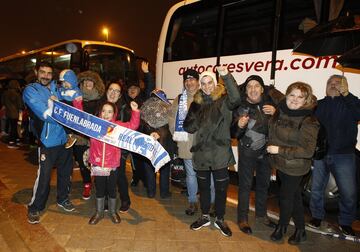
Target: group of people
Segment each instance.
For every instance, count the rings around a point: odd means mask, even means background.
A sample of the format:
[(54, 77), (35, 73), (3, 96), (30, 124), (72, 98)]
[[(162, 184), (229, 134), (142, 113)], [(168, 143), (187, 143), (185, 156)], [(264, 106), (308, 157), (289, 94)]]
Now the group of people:
[[(314, 162), (310, 208), (313, 218), (308, 225), (318, 229), (324, 217), (324, 192), (329, 173), (333, 173), (340, 191), (340, 206), (339, 225), (344, 234), (354, 235), (351, 225), (355, 219), (357, 203), (356, 194), (356, 179), (355, 150), (358, 122), (360, 118), (360, 100), (349, 91), (345, 76), (334, 75), (329, 78), (324, 99), (317, 101), (309, 84), (298, 82), (290, 84), (284, 94), (273, 87), (265, 85), (263, 79), (255, 74), (250, 76), (240, 86), (224, 66), (217, 67), (219, 80), (214, 72), (205, 71), (200, 73), (190, 68), (183, 73), (183, 91), (170, 104), (161, 90), (154, 90), (154, 83), (146, 62), (141, 63), (145, 78), (145, 90), (134, 83), (127, 87), (127, 92), (123, 93), (123, 85), (113, 82), (107, 88), (96, 73), (89, 71), (77, 75), (69, 69), (60, 74), (60, 86), (53, 81), (53, 68), (49, 63), (41, 62), (36, 67), (36, 81), (26, 87), (23, 93), (23, 101), (29, 109), (39, 141), (39, 168), (28, 208), (28, 221), (33, 224), (40, 222), (40, 212), (44, 210), (49, 192), (50, 174), (53, 166), (57, 167), (57, 205), (67, 211), (73, 211), (74, 207), (69, 198), (73, 154), (79, 164), (84, 184), (83, 199), (90, 199), (93, 175), (96, 189), (96, 210), (88, 224), (97, 224), (103, 217), (106, 204), (112, 221), (119, 224), (121, 220), (116, 208), (116, 186), (119, 190), (121, 205), (119, 211), (126, 212), (131, 204), (125, 170), (127, 157), (131, 155), (134, 170), (132, 186), (142, 181), (147, 190), (147, 197), (154, 198), (156, 191), (156, 177), (151, 163), (141, 156), (81, 135), (74, 132), (70, 132), (49, 116), (51, 100), (61, 100), (103, 119), (147, 134), (159, 141), (171, 156), (175, 153), (184, 161), (189, 207), (184, 211), (188, 216), (200, 212), (200, 217), (189, 226), (194, 231), (211, 224), (211, 217), (215, 216), (214, 225), (225, 236), (232, 236), (232, 231), (224, 220), (229, 179), (228, 167), (235, 164), (231, 143), (232, 138), (238, 139), (238, 227), (243, 232), (250, 235), (253, 231), (248, 222), (249, 200), (253, 177), (256, 171), (255, 210), (255, 220), (275, 229), (269, 238), (274, 241), (282, 240), (292, 217), (296, 229), (287, 242), (291, 244), (298, 244), (306, 240), (304, 213), (302, 198), (303, 181)], [(276, 169), (280, 184), (279, 200), (280, 218), (277, 225), (267, 215), (267, 198), (272, 168)], [(160, 196), (164, 198), (171, 197), (169, 186), (170, 164), (166, 164), (160, 171)], [(167, 112), (153, 121), (145, 119), (152, 109), (158, 113), (157, 109)], [(89, 145), (90, 171), (84, 162), (83, 156)], [(74, 147), (65, 144), (69, 141), (69, 134), (76, 138)], [(323, 150), (323, 155), (315, 160), (314, 154)], [(321, 139), (323, 143), (319, 151)]]

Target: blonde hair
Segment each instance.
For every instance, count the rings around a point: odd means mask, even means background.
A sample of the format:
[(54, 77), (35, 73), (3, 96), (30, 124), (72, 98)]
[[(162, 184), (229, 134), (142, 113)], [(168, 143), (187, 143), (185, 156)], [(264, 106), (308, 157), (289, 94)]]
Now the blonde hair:
[(302, 94), (305, 98), (305, 102), (302, 108), (306, 108), (305, 109), (314, 107), (315, 104), (316, 106), (317, 100), (316, 96), (313, 95), (313, 92), (311, 87), (309, 84), (302, 82), (295, 82), (291, 84), (290, 84), (287, 89), (286, 92), (286, 96), (288, 96), (292, 91), (296, 89), (300, 90)]

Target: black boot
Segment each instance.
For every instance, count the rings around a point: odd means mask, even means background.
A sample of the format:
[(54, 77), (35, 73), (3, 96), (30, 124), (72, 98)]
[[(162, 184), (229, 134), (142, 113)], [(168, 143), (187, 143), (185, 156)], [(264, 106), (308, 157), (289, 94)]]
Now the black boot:
[(96, 198), (96, 212), (91, 218), (89, 221), (90, 226), (91, 225), (94, 225), (98, 223), (104, 216), (104, 204), (105, 198)]
[(290, 238), (289, 236), (288, 242), (289, 244), (294, 245), (298, 245), (298, 244), (303, 242), (307, 240), (307, 238), (306, 234), (305, 229), (297, 229), (297, 227), (294, 233)]
[(287, 230), (287, 226), (280, 225), (278, 224), (276, 228), (273, 233), (272, 233), (270, 237), (272, 241), (278, 241), (282, 239), (284, 234), (285, 234)]
[(121, 219), (116, 210), (116, 198), (109, 198), (108, 201), (109, 210), (109, 214), (111, 221), (115, 224), (119, 224), (121, 221)]

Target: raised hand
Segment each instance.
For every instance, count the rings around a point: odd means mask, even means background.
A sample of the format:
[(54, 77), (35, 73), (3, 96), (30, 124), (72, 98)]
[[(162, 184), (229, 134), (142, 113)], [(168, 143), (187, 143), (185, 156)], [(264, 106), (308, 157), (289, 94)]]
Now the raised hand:
[(134, 111), (139, 111), (138, 106), (138, 104), (136, 102), (132, 101), (131, 100), (130, 105), (131, 109)]
[(144, 73), (148, 73), (149, 72), (149, 68), (148, 67), (149, 63), (145, 61), (142, 61), (141, 64), (141, 68)]
[(224, 66), (217, 66), (216, 69), (221, 76), (224, 76), (228, 74), (228, 71), (226, 67)]

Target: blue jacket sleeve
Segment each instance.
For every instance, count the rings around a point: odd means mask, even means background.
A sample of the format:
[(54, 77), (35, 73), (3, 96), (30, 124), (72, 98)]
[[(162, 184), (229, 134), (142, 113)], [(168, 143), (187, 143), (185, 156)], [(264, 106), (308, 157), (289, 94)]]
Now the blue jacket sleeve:
[(48, 98), (46, 97), (41, 97), (41, 95), (37, 89), (31, 85), (29, 85), (24, 89), (23, 96), (23, 100), (27, 107), (29, 107), (34, 114), (41, 120), (45, 122), (54, 123), (58, 123), (50, 117), (48, 115), (45, 119), (44, 114), (45, 112), (48, 108)]

